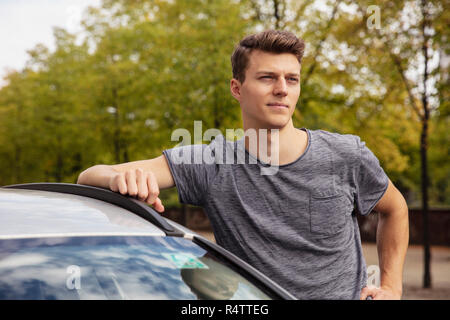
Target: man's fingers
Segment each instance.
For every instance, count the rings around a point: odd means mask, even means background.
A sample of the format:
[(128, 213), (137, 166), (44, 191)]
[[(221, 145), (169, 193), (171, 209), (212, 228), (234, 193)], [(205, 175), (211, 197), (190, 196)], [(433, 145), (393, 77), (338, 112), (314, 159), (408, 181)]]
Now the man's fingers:
[(117, 184), (119, 192), (124, 195), (127, 194), (128, 190), (125, 175), (123, 174), (121, 174), (117, 176)]
[(156, 200), (159, 195), (160, 191), (159, 192), (159, 187), (157, 183), (156, 178), (152, 172), (148, 172), (147, 175), (147, 180), (146, 178), (148, 189), (148, 197), (146, 200), (147, 203), (152, 205)]
[(364, 287), (361, 292), (360, 296), (360, 300), (366, 300), (369, 295), (372, 299), (373, 299), (376, 293), (376, 288), (366, 287)]
[(124, 195), (128, 192), (126, 183), (125, 176), (123, 173), (119, 173), (112, 177), (109, 184), (110, 189), (114, 192), (119, 192), (123, 195)]
[(148, 194), (148, 198), (145, 200), (148, 204), (153, 205), (154, 209), (159, 212), (163, 212), (164, 211), (164, 207), (159, 197), (158, 198), (160, 191), (157, 182), (156, 178), (152, 172), (148, 172), (147, 175), (146, 182), (147, 180)]
[(124, 195), (128, 194), (129, 196), (136, 197), (139, 201), (144, 201), (153, 206), (156, 211), (163, 212), (165, 209), (161, 201), (158, 197), (160, 192), (156, 178), (152, 172), (145, 172), (141, 169), (136, 169), (117, 174), (111, 181), (110, 188), (112, 191), (119, 192)]
[(360, 300), (366, 300), (367, 296), (369, 296), (369, 295), (371, 291), (368, 287), (364, 287), (361, 292), (360, 296)]
[(125, 176), (128, 192), (129, 195), (135, 198), (138, 192), (138, 189), (136, 181), (136, 175), (134, 170), (128, 170), (130, 171), (126, 171)]
[(148, 188), (147, 184), (146, 177), (143, 170), (141, 169), (137, 169), (136, 172), (136, 181), (138, 189), (138, 193), (137, 196), (138, 200), (143, 201), (145, 201), (147, 199), (148, 195)]
[(159, 197), (157, 198), (156, 199), (153, 205), (153, 206), (155, 210), (161, 213), (164, 212), (165, 209)]

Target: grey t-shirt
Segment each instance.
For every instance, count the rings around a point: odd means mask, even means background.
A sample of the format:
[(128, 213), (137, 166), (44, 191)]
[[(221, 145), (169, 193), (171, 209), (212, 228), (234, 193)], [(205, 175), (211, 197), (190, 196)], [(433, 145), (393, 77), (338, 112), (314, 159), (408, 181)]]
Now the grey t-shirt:
[[(308, 143), (305, 152), (294, 162), (278, 166), (276, 174), (261, 174), (261, 168), (269, 166), (255, 158), (243, 148), (244, 140), (228, 141), (218, 135), (210, 144), (183, 146), (164, 151), (178, 190), (180, 202), (203, 207), (211, 222), (217, 243), (241, 258), (278, 283), (299, 299), (359, 299), (361, 289), (366, 285), (367, 276), (355, 211), (367, 216), (383, 195), (388, 185), (388, 178), (374, 155), (357, 136), (332, 133), (320, 130), (301, 129), (308, 133)], [(244, 150), (245, 161), (238, 161), (238, 150)]]

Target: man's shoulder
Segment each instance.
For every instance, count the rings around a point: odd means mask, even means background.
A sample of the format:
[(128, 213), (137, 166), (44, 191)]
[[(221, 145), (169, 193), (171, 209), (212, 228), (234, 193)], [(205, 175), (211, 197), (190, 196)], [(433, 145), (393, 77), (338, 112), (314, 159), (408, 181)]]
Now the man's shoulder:
[(339, 146), (343, 144), (358, 146), (358, 142), (360, 141), (360, 137), (356, 135), (352, 134), (333, 132), (328, 131), (320, 129), (316, 129), (318, 130), (309, 130), (314, 137), (315, 138), (322, 141), (323, 142), (335, 145), (335, 146)]
[(327, 131), (318, 129), (319, 130), (310, 130), (311, 136), (312, 141), (322, 147), (328, 148), (332, 152), (346, 158), (357, 158), (359, 154), (360, 141), (361, 141), (359, 136), (352, 134), (347, 134)]
[(215, 136), (209, 143), (184, 145), (179, 145), (172, 148), (164, 150), (163, 153), (167, 156), (169, 160), (176, 164), (186, 164), (209, 165), (225, 164), (232, 163), (234, 158), (235, 144), (236, 142), (228, 140), (221, 134)]

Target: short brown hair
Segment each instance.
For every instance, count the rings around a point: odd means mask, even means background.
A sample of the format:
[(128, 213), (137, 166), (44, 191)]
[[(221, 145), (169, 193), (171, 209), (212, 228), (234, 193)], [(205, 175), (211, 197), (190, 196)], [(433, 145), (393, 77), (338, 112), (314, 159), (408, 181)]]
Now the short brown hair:
[(295, 55), (300, 63), (304, 53), (305, 44), (303, 40), (292, 33), (287, 31), (271, 30), (267, 30), (260, 33), (250, 35), (241, 40), (240, 42), (236, 47), (231, 57), (231, 60), (233, 77), (242, 83), (245, 79), (245, 72), (247, 68), (249, 60), (249, 56), (253, 50), (260, 50), (272, 53), (291, 53)]

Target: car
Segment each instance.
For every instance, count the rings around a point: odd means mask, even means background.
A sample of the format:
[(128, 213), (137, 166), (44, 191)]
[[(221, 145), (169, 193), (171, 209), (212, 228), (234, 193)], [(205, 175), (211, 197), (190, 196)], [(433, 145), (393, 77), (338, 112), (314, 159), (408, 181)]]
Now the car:
[(126, 299), (177, 300), (215, 299), (220, 300), (236, 299), (243, 300), (287, 299), (291, 300), (296, 298), (266, 276), (230, 252), (190, 230), (162, 216), (145, 203), (106, 189), (83, 185), (63, 183), (30, 183), (0, 187), (0, 299), (16, 300), (23, 299), (31, 300)]

